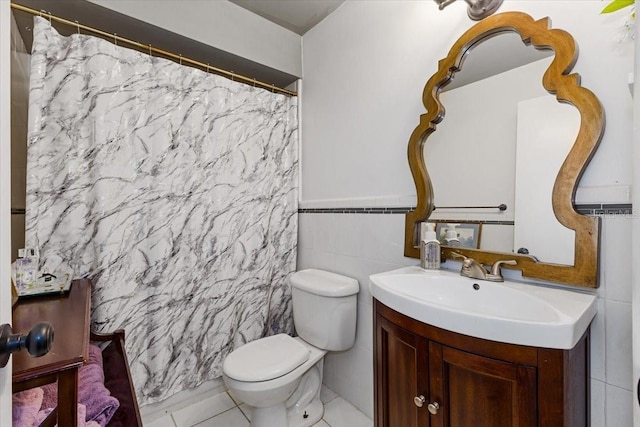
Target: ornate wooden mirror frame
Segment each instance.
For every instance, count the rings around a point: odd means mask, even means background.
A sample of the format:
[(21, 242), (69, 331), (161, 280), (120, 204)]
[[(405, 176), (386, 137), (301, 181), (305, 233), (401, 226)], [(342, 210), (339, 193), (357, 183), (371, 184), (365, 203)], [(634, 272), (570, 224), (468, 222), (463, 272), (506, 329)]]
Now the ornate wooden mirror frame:
[(504, 267), (521, 270), (524, 277), (591, 288), (598, 287), (599, 240), (600, 218), (582, 215), (574, 209), (574, 198), (578, 182), (595, 151), (603, 135), (605, 123), (604, 111), (597, 97), (589, 90), (580, 86), (580, 74), (569, 74), (578, 59), (577, 46), (572, 36), (566, 31), (550, 28), (549, 17), (535, 21), (529, 15), (518, 12), (506, 12), (486, 18), (465, 32), (455, 43), (445, 58), (439, 61), (438, 71), (428, 80), (423, 93), (423, 100), (427, 113), (421, 115), (419, 124), (410, 137), (408, 148), (408, 158), (417, 193), (417, 208), (405, 215), (405, 256), (419, 258), (420, 223), (427, 220), (434, 209), (433, 187), (425, 166), (423, 147), (428, 137), (445, 117), (445, 110), (439, 99), (440, 92), (460, 69), (466, 56), (474, 46), (498, 34), (505, 32), (516, 32), (526, 45), (532, 45), (537, 49), (552, 49), (555, 55), (542, 80), (543, 87), (551, 94), (555, 94), (558, 101), (570, 104), (577, 108), (581, 117), (578, 135), (555, 180), (552, 197), (553, 210), (558, 221), (566, 227), (575, 231), (575, 250), (574, 265), (563, 265), (539, 262), (532, 256), (510, 253), (493, 252), (463, 248), (442, 247), (442, 259), (452, 259), (452, 250), (466, 255), (485, 265), (489, 265), (500, 259), (517, 259), (517, 265)]

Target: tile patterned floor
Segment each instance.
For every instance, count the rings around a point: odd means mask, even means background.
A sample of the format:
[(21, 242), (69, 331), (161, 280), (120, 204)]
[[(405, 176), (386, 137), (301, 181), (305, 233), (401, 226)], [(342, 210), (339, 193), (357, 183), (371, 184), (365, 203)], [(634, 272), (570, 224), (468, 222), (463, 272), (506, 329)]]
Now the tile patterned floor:
[[(228, 393), (223, 392), (187, 407), (176, 411), (161, 418), (151, 423), (146, 423), (145, 427), (249, 427), (251, 414), (246, 405), (233, 400)], [(323, 385), (321, 392), (321, 397), (325, 410), (323, 418), (313, 426), (317, 427), (373, 427), (373, 422), (351, 404)]]

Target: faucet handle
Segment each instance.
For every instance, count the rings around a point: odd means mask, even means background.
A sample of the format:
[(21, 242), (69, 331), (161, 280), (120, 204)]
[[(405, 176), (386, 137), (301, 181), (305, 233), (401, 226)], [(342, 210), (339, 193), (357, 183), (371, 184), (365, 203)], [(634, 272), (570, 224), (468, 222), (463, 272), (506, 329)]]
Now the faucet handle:
[(458, 258), (462, 259), (462, 268), (465, 269), (472, 268), (472, 267), (484, 269), (484, 267), (474, 259), (466, 256), (460, 253), (453, 251), (452, 250), (451, 254), (454, 258)]
[(466, 261), (467, 260), (471, 259), (469, 258), (464, 255), (454, 251), (451, 251), (450, 254), (456, 258), (460, 258)]
[(467, 277), (483, 280), (487, 279), (487, 270), (478, 262), (472, 258), (467, 257), (462, 254), (452, 251), (451, 253), (454, 257), (463, 259), (462, 266), (460, 273), (462, 276)]
[(501, 278), (501, 265), (505, 264), (508, 265), (516, 265), (518, 261), (514, 260), (499, 260), (494, 263), (491, 268), (491, 273), (489, 273), (493, 276), (500, 276)]

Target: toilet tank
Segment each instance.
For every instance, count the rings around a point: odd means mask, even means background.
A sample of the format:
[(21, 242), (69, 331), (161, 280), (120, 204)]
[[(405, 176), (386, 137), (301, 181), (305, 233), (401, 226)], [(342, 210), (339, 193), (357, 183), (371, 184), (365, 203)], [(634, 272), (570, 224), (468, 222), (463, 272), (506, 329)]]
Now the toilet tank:
[(355, 279), (325, 271), (313, 269), (307, 269), (295, 273), (291, 276), (290, 281), (292, 288), (292, 300), (294, 323), (298, 336), (313, 346), (330, 351), (342, 351), (351, 348), (355, 342), (357, 307), (357, 294), (359, 290), (359, 282)]

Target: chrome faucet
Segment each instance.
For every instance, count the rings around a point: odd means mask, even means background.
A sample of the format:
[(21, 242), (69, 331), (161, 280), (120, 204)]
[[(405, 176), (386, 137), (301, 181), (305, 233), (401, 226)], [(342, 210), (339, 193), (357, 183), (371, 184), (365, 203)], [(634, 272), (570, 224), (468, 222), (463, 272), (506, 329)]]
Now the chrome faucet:
[(501, 268), (500, 266), (504, 264), (509, 265), (516, 265), (518, 261), (512, 260), (499, 260), (494, 263), (491, 268), (491, 272), (486, 276), (488, 276), (486, 280), (497, 282), (503, 282), (504, 279), (501, 273)]
[(451, 253), (454, 257), (463, 259), (461, 271), (460, 272), (461, 276), (482, 280), (486, 280), (496, 282), (502, 282), (504, 279), (501, 273), (501, 265), (506, 264), (511, 265), (515, 265), (518, 263), (514, 260), (499, 260), (492, 265), (490, 273), (479, 263), (473, 259), (465, 256), (465, 255), (452, 251)]
[(465, 255), (452, 251), (451, 253), (454, 257), (463, 259), (462, 266), (460, 273), (461, 276), (483, 280), (487, 280), (487, 272), (483, 266), (479, 263), (473, 259), (465, 256)]

